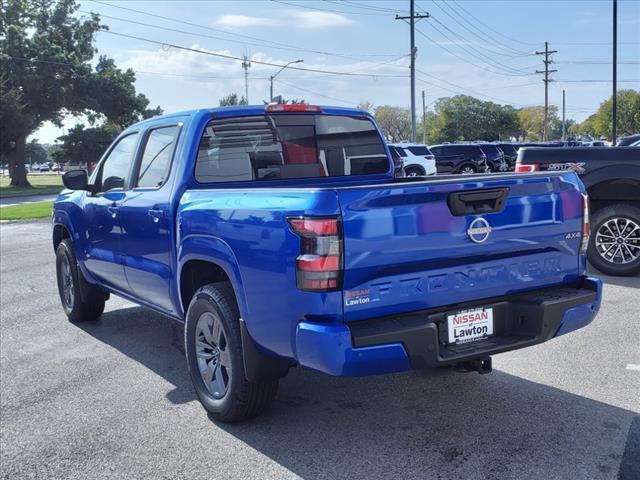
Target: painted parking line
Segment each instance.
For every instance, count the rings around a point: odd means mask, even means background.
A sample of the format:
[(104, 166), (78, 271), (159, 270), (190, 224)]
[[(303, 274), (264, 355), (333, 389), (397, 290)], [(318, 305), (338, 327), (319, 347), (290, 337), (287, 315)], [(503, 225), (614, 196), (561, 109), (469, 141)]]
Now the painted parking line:
[(640, 364), (627, 364), (626, 369), (629, 370), (636, 371), (640, 371)]

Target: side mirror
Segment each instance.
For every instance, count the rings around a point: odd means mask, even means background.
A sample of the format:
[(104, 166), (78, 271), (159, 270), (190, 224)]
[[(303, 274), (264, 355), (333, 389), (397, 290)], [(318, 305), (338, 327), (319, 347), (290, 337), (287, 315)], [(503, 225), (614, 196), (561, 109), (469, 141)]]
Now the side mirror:
[(88, 175), (86, 171), (77, 169), (79, 170), (72, 170), (67, 172), (62, 176), (62, 180), (64, 185), (67, 189), (76, 190), (89, 190), (88, 185)]

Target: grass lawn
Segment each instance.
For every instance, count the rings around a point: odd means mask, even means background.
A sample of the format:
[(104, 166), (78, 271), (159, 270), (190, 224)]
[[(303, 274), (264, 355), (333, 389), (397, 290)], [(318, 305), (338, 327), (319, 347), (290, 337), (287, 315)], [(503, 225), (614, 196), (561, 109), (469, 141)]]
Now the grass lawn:
[(32, 195), (43, 194), (58, 194), (63, 188), (61, 175), (55, 174), (44, 174), (40, 175), (28, 175), (28, 180), (32, 187), (18, 187), (10, 186), (10, 180), (9, 176), (4, 176), (0, 177), (0, 197), (8, 197)]
[(44, 201), (42, 202), (36, 202), (10, 206), (0, 208), (0, 220), (20, 220), (40, 218), (51, 216), (53, 201)]

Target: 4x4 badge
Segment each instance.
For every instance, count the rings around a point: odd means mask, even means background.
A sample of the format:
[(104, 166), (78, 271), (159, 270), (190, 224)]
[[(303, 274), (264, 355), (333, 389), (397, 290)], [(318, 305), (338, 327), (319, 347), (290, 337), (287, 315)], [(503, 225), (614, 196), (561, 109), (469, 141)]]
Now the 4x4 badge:
[(482, 243), (486, 241), (491, 233), (492, 229), (487, 220), (481, 217), (477, 217), (472, 221), (467, 230), (467, 233), (471, 241), (475, 243)]

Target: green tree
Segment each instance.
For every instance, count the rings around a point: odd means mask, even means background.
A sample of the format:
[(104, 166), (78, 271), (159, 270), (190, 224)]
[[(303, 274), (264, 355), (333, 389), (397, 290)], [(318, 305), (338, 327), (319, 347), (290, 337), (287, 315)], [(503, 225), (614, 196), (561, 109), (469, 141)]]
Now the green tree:
[[(521, 127), (523, 140), (543, 140), (544, 132), (544, 105), (520, 108), (517, 112), (518, 119)], [(561, 122), (557, 115), (558, 107), (551, 105), (548, 110), (548, 138), (554, 138), (551, 133), (557, 130), (559, 124), (561, 129)], [(556, 138), (561, 137), (558, 134)]]
[(89, 122), (93, 124), (98, 119), (103, 119), (117, 126), (124, 128), (140, 120), (162, 114), (162, 109), (158, 106), (152, 109), (148, 108), (150, 102), (144, 94), (137, 93), (135, 87), (135, 74), (132, 69), (122, 70), (117, 67), (114, 60), (104, 56), (100, 56), (93, 75), (81, 78), (77, 88), (77, 94), (80, 99), (79, 102), (88, 114)]
[(373, 103), (367, 100), (362, 100), (357, 106), (358, 109), (365, 111), (369, 113), (373, 113), (375, 109), (375, 107)]
[[(617, 93), (617, 134), (620, 136), (630, 135), (640, 131), (640, 91), (630, 89), (628, 90), (622, 90)], [(592, 121), (592, 123), (585, 125), (585, 129), (590, 127), (596, 136), (604, 136), (611, 139), (612, 131), (613, 103), (611, 97), (607, 100), (602, 102)]]
[(59, 137), (62, 143), (57, 151), (52, 154), (54, 159), (60, 163), (66, 163), (73, 165), (89, 164), (93, 162), (97, 162), (105, 151), (120, 132), (121, 128), (117, 125), (113, 123), (106, 123), (100, 126), (88, 128), (81, 124), (79, 124), (69, 130), (66, 135)]
[(240, 105), (247, 105), (247, 101), (244, 96), (240, 97), (235, 92), (224, 97), (219, 100), (219, 105), (220, 107)]
[(476, 140), (497, 140), (517, 135), (519, 128), (516, 111), (513, 107), (500, 105), (490, 102), (486, 102), (467, 95), (459, 95), (452, 97), (441, 98), (435, 102), (435, 115), (429, 124), (427, 137), (430, 143)]
[(25, 151), (26, 161), (31, 165), (44, 163), (49, 161), (49, 158), (47, 152), (43, 146), (39, 144), (37, 139), (33, 139), (25, 145)]
[(87, 19), (78, 19), (74, 15), (78, 7), (75, 0), (0, 0), (0, 65), (2, 93), (0, 99), (0, 122), (2, 126), (0, 138), (0, 154), (8, 158), (12, 185), (28, 185), (24, 164), (26, 138), (47, 120), (59, 126), (65, 114), (87, 114), (91, 123), (104, 119), (123, 127), (135, 121), (162, 112), (159, 108), (149, 110), (146, 96), (135, 93), (135, 76), (132, 70), (123, 71), (117, 68), (113, 60), (101, 56), (94, 72), (89, 62), (97, 52), (92, 43), (95, 32), (101, 28), (98, 16), (94, 15)]
[(93, 15), (84, 21), (73, 17), (77, 7), (73, 0), (40, 0), (36, 1), (18, 0), (7, 0), (0, 3), (0, 69), (4, 76), (3, 87), (14, 93), (18, 108), (11, 106), (0, 109), (3, 115), (0, 119), (4, 132), (0, 148), (3, 154), (8, 154), (12, 185), (28, 185), (24, 166), (26, 137), (46, 120), (60, 124), (63, 108), (73, 111), (80, 111), (74, 87), (79, 77), (90, 75), (91, 69), (89, 63), (95, 52), (92, 43), (93, 34), (100, 28), (98, 16)]
[(411, 117), (408, 109), (394, 106), (384, 105), (374, 108), (374, 114), (375, 118), (385, 137), (388, 141), (394, 143), (406, 141), (410, 138), (411, 132)]

